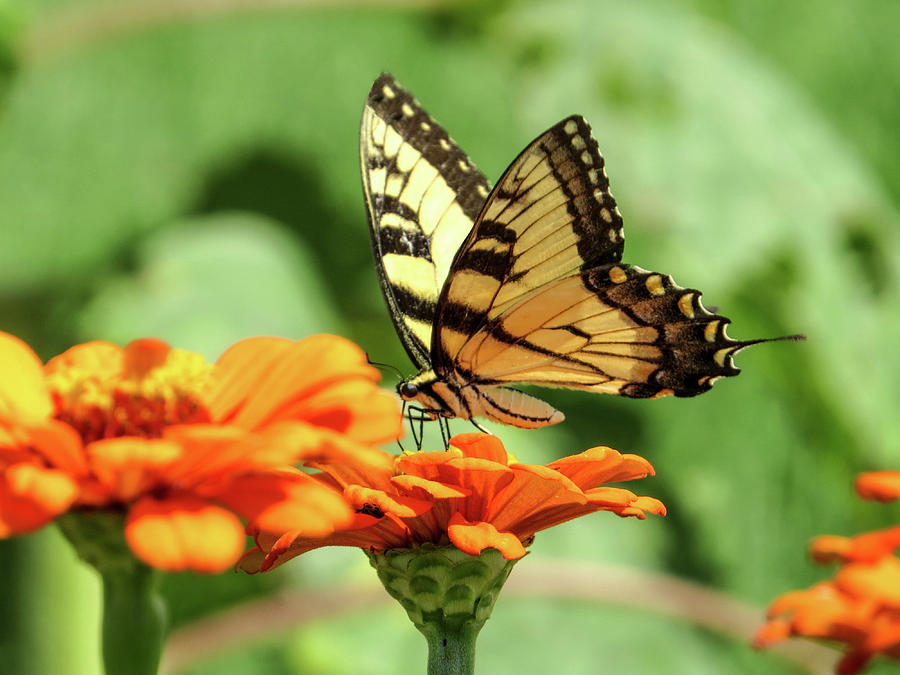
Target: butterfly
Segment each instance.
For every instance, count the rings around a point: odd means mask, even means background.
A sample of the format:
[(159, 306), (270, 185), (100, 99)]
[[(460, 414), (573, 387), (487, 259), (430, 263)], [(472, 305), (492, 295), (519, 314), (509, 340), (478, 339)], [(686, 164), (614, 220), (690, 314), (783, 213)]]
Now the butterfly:
[(669, 276), (621, 263), (624, 246), (622, 218), (610, 190), (603, 159), (586, 121), (580, 115), (569, 116), (534, 139), (507, 168), (493, 189), (444, 129), (386, 72), (374, 81), (363, 112), (360, 136), (360, 161), (376, 269), (396, 331), (420, 373), (397, 386), (404, 402), (415, 402), (429, 418), (480, 418), (528, 429), (558, 423), (565, 415), (544, 401), (508, 386), (513, 383), (557, 387), (633, 397), (692, 396), (708, 391), (719, 377), (738, 374), (731, 357), (738, 351), (764, 340), (736, 341), (726, 335), (727, 318), (703, 308), (698, 290), (681, 288)]

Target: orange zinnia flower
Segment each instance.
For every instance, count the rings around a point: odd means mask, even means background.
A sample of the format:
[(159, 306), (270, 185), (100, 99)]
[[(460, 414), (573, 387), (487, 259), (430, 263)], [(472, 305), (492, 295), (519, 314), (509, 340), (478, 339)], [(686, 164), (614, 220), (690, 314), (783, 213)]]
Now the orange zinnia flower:
[(799, 636), (840, 643), (845, 646), (846, 652), (835, 671), (841, 675), (852, 675), (859, 672), (878, 654), (900, 659), (900, 560), (890, 556), (876, 564), (849, 564), (844, 566), (833, 580), (818, 584), (807, 590), (791, 592), (779, 597), (768, 610), (769, 621), (756, 633), (755, 646), (764, 647), (788, 637)]
[[(755, 646), (764, 647), (788, 637), (806, 637), (844, 644), (846, 652), (836, 668), (839, 675), (851, 675), (861, 672), (875, 656), (880, 655), (900, 659), (900, 562), (894, 553), (900, 546), (900, 525), (850, 538), (830, 535), (816, 537), (811, 546), (812, 557), (819, 563), (838, 562), (842, 564), (834, 578), (805, 590), (790, 592), (775, 600), (768, 612), (769, 619), (757, 632)], [(856, 490), (865, 498), (887, 501), (900, 497), (900, 472), (883, 471), (859, 475)]]
[(329, 545), (355, 546), (374, 553), (429, 544), (449, 544), (474, 557), (489, 548), (497, 549), (507, 561), (523, 557), (536, 532), (595, 511), (610, 511), (620, 516), (646, 517), (646, 512), (665, 515), (663, 503), (604, 483), (631, 480), (654, 474), (651, 464), (637, 455), (624, 455), (608, 447), (597, 447), (543, 466), (519, 463), (509, 456), (498, 438), (487, 434), (473, 433), (455, 436), (450, 442), (454, 449), (447, 452), (421, 452), (399, 455), (391, 466), (360, 465), (337, 463), (311, 463), (324, 471), (320, 481), (345, 498), (357, 514), (353, 522), (322, 538), (313, 538), (298, 530), (274, 531), (257, 528), (257, 548), (249, 551), (239, 566), (250, 572), (269, 570), (306, 551)]
[(67, 511), (100, 509), (125, 513), (125, 537), (134, 554), (149, 565), (167, 570), (219, 571), (232, 565), (245, 545), (241, 517), (257, 528), (297, 527), (306, 536), (321, 536), (352, 521), (353, 514), (344, 501), (309, 475), (289, 468), (293, 462), (343, 460), (374, 467), (388, 465), (374, 445), (397, 438), (402, 423), (394, 397), (376, 388), (378, 375), (355, 345), (341, 338), (321, 334), (298, 342), (276, 338), (251, 338), (233, 345), (211, 366), (198, 355), (174, 349), (156, 339), (138, 340), (123, 348), (100, 341), (75, 346), (43, 366), (28, 346), (8, 333), (0, 336), (0, 537), (33, 531)]

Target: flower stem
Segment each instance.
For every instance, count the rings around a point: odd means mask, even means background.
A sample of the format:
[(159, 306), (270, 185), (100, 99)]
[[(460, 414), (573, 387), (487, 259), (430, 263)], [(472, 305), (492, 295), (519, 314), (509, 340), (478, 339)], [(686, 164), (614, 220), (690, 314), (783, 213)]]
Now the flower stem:
[(428, 664), (427, 671), (428, 675), (474, 675), (475, 645), (481, 625), (467, 623), (460, 626), (448, 627), (444, 624), (432, 624), (428, 626), (428, 630), (422, 630), (428, 642)]
[(143, 565), (137, 564), (128, 569), (117, 568), (102, 572), (104, 602), (102, 631), (103, 647), (103, 657), (106, 675), (155, 675), (158, 669), (166, 628), (166, 615), (165, 606), (157, 588), (157, 571)]
[(63, 534), (71, 543), (80, 559), (100, 573), (103, 588), (102, 651), (106, 675), (156, 675), (158, 668), (166, 631), (166, 608), (157, 588), (158, 572), (136, 559), (127, 545), (124, 535), (124, 515), (113, 511), (85, 509), (64, 514), (56, 522)]

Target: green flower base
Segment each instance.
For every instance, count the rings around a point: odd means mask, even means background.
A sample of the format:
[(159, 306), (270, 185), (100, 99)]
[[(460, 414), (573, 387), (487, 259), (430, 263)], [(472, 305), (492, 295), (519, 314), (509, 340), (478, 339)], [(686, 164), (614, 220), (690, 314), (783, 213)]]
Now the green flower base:
[(417, 548), (388, 550), (383, 553), (366, 553), (388, 593), (401, 604), (416, 627), (428, 639), (429, 649), (428, 675), (468, 675), (474, 672), (474, 648), (477, 635), (491, 614), (495, 602), (516, 561), (504, 559), (497, 549), (487, 549), (478, 556), (472, 556), (451, 545), (443, 546), (427, 544)]
[(99, 510), (86, 510), (67, 513), (56, 520), (59, 528), (75, 549), (80, 559), (98, 571), (103, 582), (103, 604), (102, 647), (105, 675), (153, 675), (157, 673), (166, 631), (166, 609), (157, 589), (158, 573), (135, 558), (127, 544), (123, 533), (124, 517), (121, 513)]

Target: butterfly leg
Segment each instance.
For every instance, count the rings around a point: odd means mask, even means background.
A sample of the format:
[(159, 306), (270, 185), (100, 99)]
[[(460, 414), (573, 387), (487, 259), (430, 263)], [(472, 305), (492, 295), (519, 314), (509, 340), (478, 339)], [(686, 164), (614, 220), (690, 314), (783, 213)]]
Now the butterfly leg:
[(445, 451), (449, 449), (450, 430), (449, 425), (449, 418), (445, 417), (439, 417), (438, 419), (441, 436)]
[[(410, 429), (417, 451), (421, 450), (424, 440), (424, 424), (426, 419), (433, 419), (431, 412), (421, 408), (409, 406), (406, 418), (408, 420)], [(404, 403), (404, 410), (406, 408)]]
[[(402, 400), (401, 414), (401, 418), (407, 418), (407, 402)], [(396, 442), (402, 454), (405, 450), (399, 437)]]
[(474, 420), (474, 418), (470, 418), (469, 420), (475, 428), (484, 433), (493, 435), (492, 434), (489, 430)]

